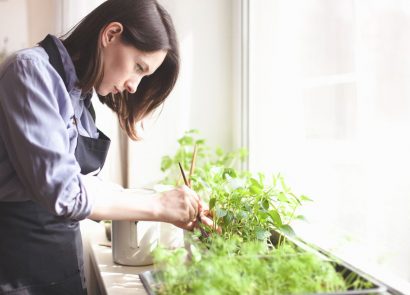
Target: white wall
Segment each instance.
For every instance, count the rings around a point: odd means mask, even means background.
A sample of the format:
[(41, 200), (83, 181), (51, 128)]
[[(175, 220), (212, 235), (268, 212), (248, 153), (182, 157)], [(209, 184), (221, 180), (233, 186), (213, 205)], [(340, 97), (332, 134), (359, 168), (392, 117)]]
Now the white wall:
[(0, 52), (3, 47), (4, 38), (8, 38), (8, 40), (6, 48), (8, 53), (10, 53), (23, 48), (33, 46), (44, 38), (47, 33), (56, 34), (57, 32), (57, 28), (58, 18), (56, 13), (57, 11), (57, 0), (0, 0), (0, 18), (1, 22), (0, 29)]
[[(10, 53), (14, 51), (28, 46), (28, 32), (27, 9), (27, 5), (26, 0), (2, 0), (0, 3), (0, 52), (5, 45), (8, 53)], [(8, 40), (6, 45), (3, 43), (6, 38)]]
[(221, 0), (163, 0), (160, 1), (169, 12), (173, 18), (179, 38), (181, 55), (181, 71), (179, 79), (173, 92), (167, 100), (161, 114), (153, 119), (146, 121), (143, 141), (130, 143), (128, 167), (129, 171), (128, 184), (131, 187), (143, 186), (156, 181), (160, 176), (160, 163), (162, 155), (173, 154), (177, 146), (176, 139), (182, 136), (183, 131), (194, 128), (199, 129), (211, 145), (218, 144), (227, 149), (232, 148), (234, 139), (232, 106), (233, 100), (233, 57), (232, 53), (233, 47), (232, 25), (233, 17), (232, 9), (234, 0)]
[(58, 31), (58, 24), (59, 20), (57, 12), (57, 0), (26, 0), (27, 6), (27, 12), (28, 34), (28, 46), (33, 46), (44, 38), (48, 34), (56, 34)]
[(86, 0), (88, 1), (80, 0), (53, 0), (57, 2), (58, 10), (58, 14), (60, 18), (60, 24), (59, 33), (65, 33), (69, 30), (75, 25), (84, 17), (90, 12), (104, 1), (102, 0)]

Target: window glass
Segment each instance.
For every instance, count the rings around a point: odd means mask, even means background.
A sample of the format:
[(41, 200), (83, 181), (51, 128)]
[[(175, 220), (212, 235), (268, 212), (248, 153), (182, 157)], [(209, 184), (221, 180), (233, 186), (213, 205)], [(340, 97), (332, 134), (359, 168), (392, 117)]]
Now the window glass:
[(250, 168), (255, 171), (281, 172), (296, 192), (310, 196), (314, 201), (303, 209), (309, 222), (297, 226), (297, 233), (370, 272), (385, 278), (391, 277), (410, 282), (410, 82), (410, 2), (397, 0), (382, 1), (326, 0), (294, 1), (280, 0), (249, 1), (249, 128)]

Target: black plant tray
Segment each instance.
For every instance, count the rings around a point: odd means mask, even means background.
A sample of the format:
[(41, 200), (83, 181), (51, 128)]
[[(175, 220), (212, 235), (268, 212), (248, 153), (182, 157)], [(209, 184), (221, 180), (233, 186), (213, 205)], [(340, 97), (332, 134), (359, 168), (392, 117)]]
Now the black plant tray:
[[(372, 284), (371, 288), (366, 289), (354, 290), (350, 290), (341, 292), (325, 293), (316, 293), (314, 294), (327, 295), (365, 295), (388, 294), (393, 294), (391, 293), (387, 293), (387, 287), (370, 279), (369, 280), (365, 279), (366, 280), (371, 282)], [(148, 271), (138, 274), (144, 287), (148, 295), (156, 295), (157, 293), (155, 292), (156, 286), (158, 286), (162, 283), (158, 280), (156, 271)], [(341, 265), (336, 266), (337, 271), (342, 271), (347, 269)], [(350, 269), (344, 273), (349, 274)], [(363, 279), (365, 278), (361, 275), (359, 276)]]
[[(287, 237), (288, 239), (298, 247), (307, 251), (313, 251), (327, 260), (332, 261), (338, 261), (334, 263), (336, 271), (341, 273), (345, 279), (349, 274), (354, 273), (364, 281), (370, 283), (370, 287), (365, 289), (357, 289), (337, 292), (325, 293), (314, 293), (317, 295), (373, 295), (384, 294), (405, 295), (397, 291), (380, 282), (368, 275), (345, 262), (331, 256), (331, 254), (315, 246), (311, 246), (306, 244), (300, 240)], [(141, 281), (148, 295), (158, 295), (155, 291), (161, 284), (160, 273), (156, 271), (147, 271), (139, 274)], [(277, 233), (273, 233), (271, 238), (272, 242), (277, 241)], [(303, 294), (306, 295), (312, 295), (310, 294)]]

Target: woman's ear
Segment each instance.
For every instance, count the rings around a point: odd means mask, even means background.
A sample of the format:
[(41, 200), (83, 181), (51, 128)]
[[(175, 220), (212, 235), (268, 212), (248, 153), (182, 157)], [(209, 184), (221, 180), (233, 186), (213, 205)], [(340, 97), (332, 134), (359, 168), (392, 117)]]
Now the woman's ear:
[(109, 23), (105, 28), (104, 27), (101, 33), (101, 46), (106, 47), (113, 42), (117, 40), (119, 40), (120, 36), (123, 31), (123, 27), (121, 23), (117, 22), (111, 22), (113, 23)]

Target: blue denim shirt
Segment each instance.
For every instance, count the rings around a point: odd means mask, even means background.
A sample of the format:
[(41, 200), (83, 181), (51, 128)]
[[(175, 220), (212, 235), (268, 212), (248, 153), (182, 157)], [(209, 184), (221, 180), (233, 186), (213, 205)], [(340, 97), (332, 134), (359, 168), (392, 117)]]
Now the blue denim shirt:
[[(48, 55), (42, 47), (35, 47), (17, 52), (0, 65), (0, 202), (21, 201), (33, 200), (47, 208), (51, 213), (71, 219), (80, 220), (88, 216), (91, 212), (92, 202), (86, 191), (84, 184), (84, 176), (80, 174), (80, 168), (74, 155), (78, 134), (91, 137), (98, 138), (98, 133), (90, 114), (84, 106), (84, 99), (81, 95), (81, 90), (76, 87), (77, 78), (74, 66), (70, 57), (61, 41), (54, 37), (62, 58), (68, 82), (68, 88), (48, 60)], [(74, 123), (74, 116), (77, 120), (77, 127)]]

